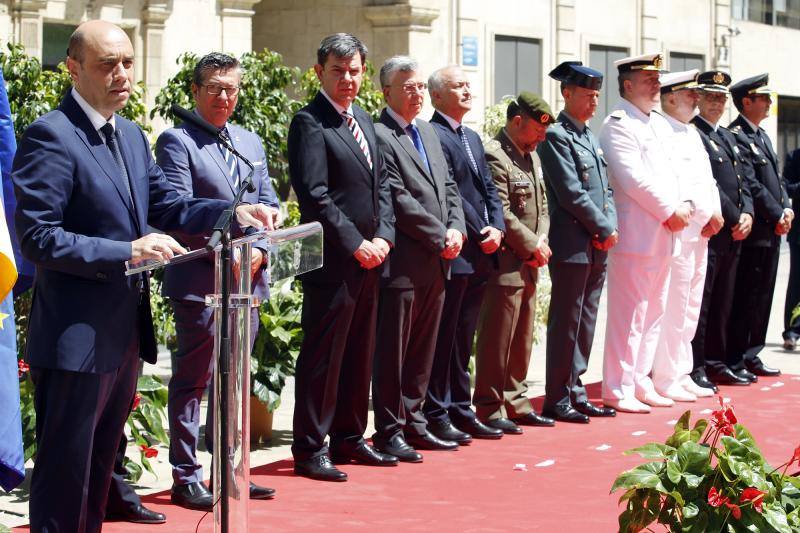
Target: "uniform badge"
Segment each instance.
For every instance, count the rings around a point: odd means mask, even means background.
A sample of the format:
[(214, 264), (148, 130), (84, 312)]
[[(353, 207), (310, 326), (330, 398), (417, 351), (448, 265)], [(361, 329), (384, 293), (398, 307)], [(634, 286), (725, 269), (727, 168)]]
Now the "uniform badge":
[(722, 84), (724, 81), (724, 77), (722, 73), (720, 72), (716, 72), (713, 77), (713, 79), (714, 83), (718, 84)]
[(759, 149), (758, 149), (754, 143), (750, 143), (751, 148), (754, 154), (756, 155), (760, 155)]
[(719, 147), (718, 146), (713, 139), (710, 139), (710, 142), (715, 151), (719, 151)]

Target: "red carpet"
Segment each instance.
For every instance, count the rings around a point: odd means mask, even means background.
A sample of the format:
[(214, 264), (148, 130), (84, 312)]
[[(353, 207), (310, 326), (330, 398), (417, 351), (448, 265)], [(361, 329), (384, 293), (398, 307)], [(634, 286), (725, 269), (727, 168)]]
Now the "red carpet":
[[(593, 419), (589, 426), (559, 423), (555, 428), (526, 428), (522, 436), (506, 436), (498, 441), (478, 441), (455, 452), (426, 452), (423, 464), (404, 464), (390, 469), (351, 465), (343, 468), (351, 479), (345, 483), (318, 482), (294, 476), (290, 459), (254, 468), (252, 478), (257, 483), (277, 488), (278, 496), (275, 501), (251, 502), (250, 531), (313, 531), (325, 529), (344, 531), (477, 531), (616, 532), (619, 493), (609, 496), (609, 488), (618, 473), (639, 463), (641, 458), (622, 456), (623, 451), (654, 440), (662, 442), (671, 431), (671, 424), (689, 407), (697, 419), (701, 411), (718, 407), (716, 397), (688, 404), (657, 410), (648, 415), (620, 414), (614, 419)], [(777, 465), (787, 460), (800, 441), (800, 377), (784, 376), (762, 379), (751, 387), (724, 387), (721, 394), (730, 398), (740, 422), (750, 429), (769, 461)], [(107, 523), (104, 532), (162, 531), (171, 533), (194, 532), (201, 514), (170, 505), (168, 492), (144, 497), (147, 506), (167, 514), (169, 522), (162, 526), (137, 526), (126, 523)], [(198, 530), (202, 532), (213, 531), (213, 517), (208, 514)], [(591, 397), (599, 396), (599, 383), (589, 387)], [(524, 464), (528, 470), (514, 470), (517, 464)], [(533, 401), (538, 411), (541, 397)]]

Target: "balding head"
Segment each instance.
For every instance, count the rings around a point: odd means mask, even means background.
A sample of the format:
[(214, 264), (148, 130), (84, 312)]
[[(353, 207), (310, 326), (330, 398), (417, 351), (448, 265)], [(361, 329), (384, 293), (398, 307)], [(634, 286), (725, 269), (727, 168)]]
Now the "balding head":
[(472, 99), (469, 80), (459, 65), (450, 65), (434, 71), (429, 78), (428, 85), (432, 104), (434, 108), (459, 122), (472, 106)]
[(68, 57), (79, 62), (83, 61), (85, 47), (90, 43), (95, 44), (98, 39), (113, 37), (121, 38), (127, 41), (129, 45), (131, 44), (127, 34), (120, 28), (114, 24), (103, 20), (93, 20), (82, 23), (78, 26), (69, 39), (67, 53)]

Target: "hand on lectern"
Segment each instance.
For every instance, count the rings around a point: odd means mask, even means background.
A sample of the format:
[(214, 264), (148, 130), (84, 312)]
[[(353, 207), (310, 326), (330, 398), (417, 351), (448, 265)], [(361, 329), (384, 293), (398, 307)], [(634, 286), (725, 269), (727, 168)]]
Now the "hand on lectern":
[(150, 260), (167, 261), (173, 257), (187, 252), (187, 250), (183, 247), (169, 235), (158, 233), (150, 233), (132, 242), (131, 262), (136, 263), (146, 260)]
[(280, 213), (274, 208), (261, 204), (242, 204), (237, 207), (236, 212), (236, 217), (241, 227), (254, 227), (258, 229), (266, 228), (268, 230), (273, 230), (275, 222)]

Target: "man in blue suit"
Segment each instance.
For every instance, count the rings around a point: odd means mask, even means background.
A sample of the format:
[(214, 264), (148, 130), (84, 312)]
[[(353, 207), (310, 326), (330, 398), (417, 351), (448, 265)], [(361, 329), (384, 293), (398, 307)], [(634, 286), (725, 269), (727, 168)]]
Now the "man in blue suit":
[(449, 167), (457, 184), (462, 201), (468, 235), (460, 256), (454, 259), (451, 266), (451, 279), (446, 281), (445, 298), (435, 351), (433, 367), (423, 410), (428, 420), (429, 430), (440, 439), (466, 443), (474, 438), (502, 438), (502, 431), (482, 424), (471, 409), (470, 377), (468, 367), (479, 312), (490, 270), (496, 266), (496, 259), (493, 255), (500, 245), (505, 228), (501, 203), (486, 160), (483, 145), (477, 133), (461, 124), (463, 117), (472, 107), (470, 85), (463, 71), (458, 66), (448, 66), (435, 71), (430, 77), (428, 83), (433, 106), (436, 110), (430, 122), (439, 137)]
[[(156, 347), (149, 304), (148, 279), (143, 276), (125, 277), (125, 262), (170, 258), (184, 250), (170, 235), (145, 233), (148, 225), (167, 230), (180, 228), (187, 233), (200, 233), (213, 224), (229, 203), (222, 200), (195, 200), (181, 197), (167, 182), (154, 162), (144, 133), (134, 124), (114, 113), (125, 106), (131, 91), (134, 59), (133, 47), (124, 31), (112, 24), (97, 20), (84, 23), (70, 37), (67, 64), (74, 85), (56, 110), (38, 119), (25, 132), (16, 155), (13, 176), (17, 200), (16, 227), (23, 255), (37, 266), (26, 356), (35, 384), (37, 456), (30, 488), (31, 531), (38, 532), (93, 532), (101, 530), (115, 455), (135, 390), (139, 357), (155, 363)], [(244, 205), (236, 210), (240, 225), (271, 226), (271, 216), (264, 205)]]
[[(177, 351), (172, 355), (173, 374), (169, 382), (168, 413), (170, 432), (170, 461), (173, 466), (172, 502), (190, 509), (210, 511), (213, 503), (212, 494), (203, 483), (203, 472), (196, 455), (199, 432), (200, 402), (213, 374), (214, 312), (204, 302), (205, 295), (214, 292), (214, 257), (210, 255), (205, 259), (180, 264), (166, 270), (163, 287), (164, 296), (169, 298), (176, 320)], [(156, 160), (170, 183), (182, 195), (197, 198), (214, 198), (232, 201), (249, 169), (210, 135), (189, 122), (162, 132), (156, 144)], [(253, 181), (256, 191), (244, 195), (244, 202), (264, 204), (277, 218), (279, 202), (270, 182), (266, 157), (260, 137), (228, 121), (236, 106), (241, 78), (239, 60), (227, 55), (212, 52), (200, 59), (194, 69), (192, 91), (196, 103), (195, 112), (204, 120), (226, 132), (233, 146), (253, 163), (255, 170)], [(253, 294), (262, 300), (268, 297), (267, 278), (261, 275), (267, 259), (266, 252), (256, 244), (252, 253)], [(180, 242), (194, 249), (204, 247), (211, 233), (192, 235), (179, 230), (169, 233)], [(256, 499), (272, 498), (275, 490), (250, 484), (250, 497)], [(210, 451), (213, 424), (209, 407), (206, 425), (206, 446)], [(251, 339), (255, 338), (259, 324), (258, 308), (253, 308), (251, 322)]]

